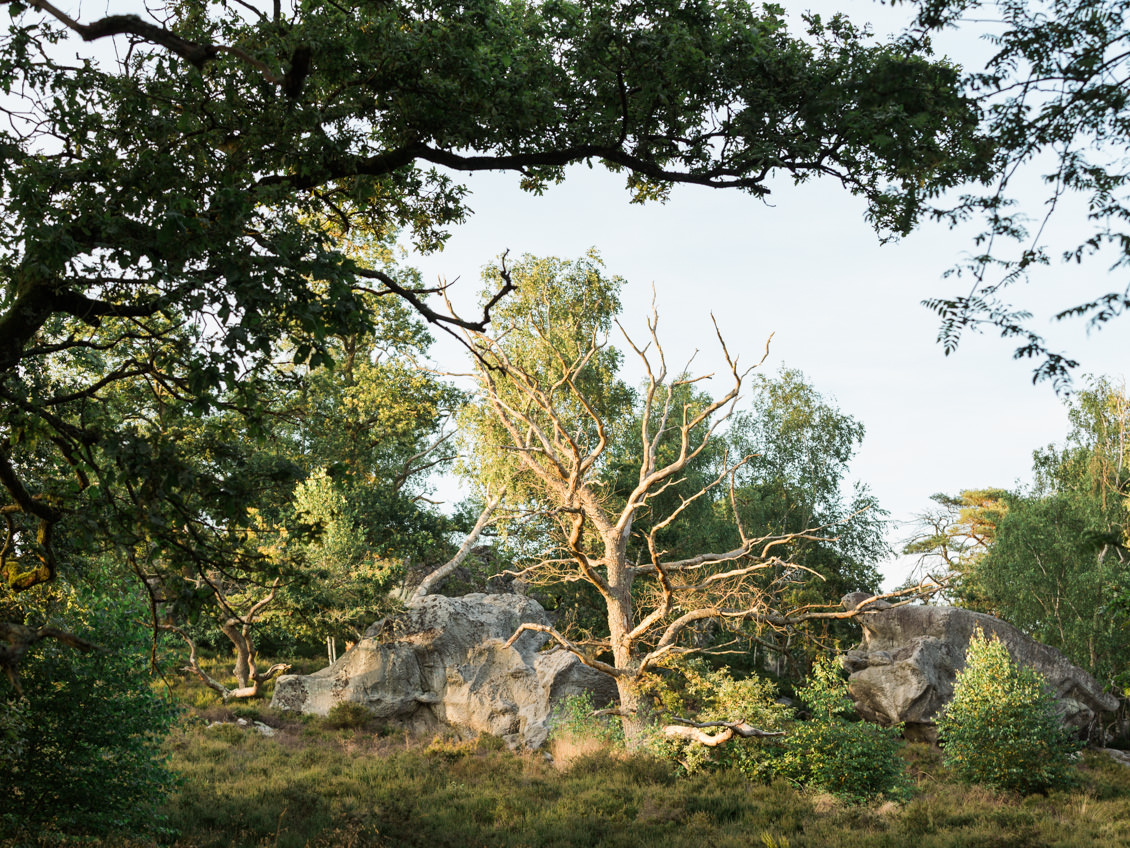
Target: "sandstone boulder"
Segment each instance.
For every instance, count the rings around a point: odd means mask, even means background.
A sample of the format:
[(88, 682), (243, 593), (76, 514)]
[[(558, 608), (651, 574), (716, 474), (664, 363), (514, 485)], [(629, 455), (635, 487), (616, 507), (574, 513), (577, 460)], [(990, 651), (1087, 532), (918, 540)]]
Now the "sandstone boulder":
[(527, 631), (509, 649), (503, 645), (523, 622), (549, 624), (547, 613), (534, 600), (516, 595), (473, 594), (455, 598), (429, 594), (402, 615), (371, 627), (364, 638), (328, 668), (307, 676), (289, 675), (277, 679), (272, 707), (325, 716), (335, 704), (345, 701), (360, 703), (380, 718), (420, 731), (448, 727), (470, 733), (485, 732), (501, 737), (512, 747), (538, 748), (546, 741), (552, 709), (568, 695), (588, 693), (599, 706), (617, 699), (613, 680), (581, 664), (575, 656), (560, 650), (541, 652), (548, 636)]
[[(933, 741), (936, 737), (934, 718), (952, 697), (955, 675), (963, 666), (971, 635), (979, 628), (991, 639), (994, 635), (1005, 644), (1015, 662), (1038, 670), (1058, 697), (1065, 723), (1083, 733), (1092, 730), (1099, 714), (1116, 710), (1119, 704), (1090, 674), (1072, 664), (1061, 652), (1035, 641), (1007, 623), (992, 616), (952, 607), (909, 605), (876, 609), (856, 617), (863, 630), (862, 642), (841, 659), (849, 675), (849, 689), (857, 710), (865, 718), (885, 726), (904, 723), (907, 737)], [(858, 593), (845, 597), (844, 606), (853, 610), (862, 599)]]

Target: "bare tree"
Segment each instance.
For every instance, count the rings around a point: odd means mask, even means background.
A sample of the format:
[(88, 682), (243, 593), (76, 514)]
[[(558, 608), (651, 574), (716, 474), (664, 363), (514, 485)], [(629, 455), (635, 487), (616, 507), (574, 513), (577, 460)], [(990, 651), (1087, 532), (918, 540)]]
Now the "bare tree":
[[(218, 693), (225, 702), (232, 699), (251, 698), (260, 696), (263, 685), (292, 668), (288, 663), (275, 663), (263, 672), (258, 666), (258, 657), (253, 635), (260, 618), (276, 598), (282, 579), (276, 578), (255, 597), (248, 597), (251, 590), (244, 580), (234, 584), (222, 575), (215, 573), (198, 578), (198, 583), (208, 586), (222, 617), (218, 626), (233, 646), (236, 658), (233, 673), (238, 685), (233, 690), (207, 673), (200, 664), (196, 642), (186, 630), (171, 621), (158, 622), (159, 630), (174, 633), (182, 638), (189, 648), (189, 657), (184, 670), (195, 675), (209, 688)], [(146, 580), (156, 621), (158, 607), (163, 603), (157, 583)], [(246, 601), (241, 605), (234, 599), (241, 595)]]
[[(814, 575), (808, 568), (785, 561), (778, 553), (797, 539), (832, 540), (828, 528), (815, 527), (783, 535), (751, 535), (738, 523), (739, 544), (731, 549), (672, 560), (660, 546), (660, 533), (676, 525), (694, 500), (727, 492), (734, 499), (734, 474), (750, 457), (725, 458), (714, 478), (661, 516), (656, 514), (658, 495), (675, 489), (733, 411), (751, 367), (743, 370), (718, 333), (729, 389), (709, 402), (688, 401), (686, 387), (706, 378), (669, 374), (658, 336), (655, 312), (648, 322), (650, 342), (642, 347), (623, 334), (647, 373), (639, 414), (637, 482), (625, 498), (612, 497), (599, 476), (610, 442), (609, 425), (584, 390), (585, 372), (607, 344), (594, 333), (570, 354), (555, 347), (556, 365), (536, 371), (522, 364), (504, 335), (468, 334), (477, 355), (476, 374), (493, 433), (501, 434), (502, 443), (494, 446), (499, 456), (511, 456), (547, 499), (560, 533), (559, 554), (519, 572), (527, 580), (582, 580), (596, 588), (606, 609), (607, 636), (580, 640), (547, 625), (525, 623), (510, 639), (511, 644), (525, 630), (542, 631), (592, 668), (614, 677), (619, 691), (621, 716), (629, 744), (639, 740), (646, 721), (640, 683), (666, 657), (704, 650), (690, 639), (694, 627), (708, 621), (751, 622), (756, 626), (785, 628), (818, 618), (847, 618), (868, 610), (870, 601), (851, 611), (826, 607), (782, 608), (784, 591), (790, 583)], [(687, 720), (669, 734), (715, 744), (723, 742)], [(756, 735), (756, 730), (740, 720), (720, 725), (724, 737)], [(629, 540), (636, 534), (647, 556), (629, 560)], [(650, 513), (646, 531), (636, 531), (636, 520), (645, 509)], [(549, 343), (550, 335), (543, 326), (529, 331)]]

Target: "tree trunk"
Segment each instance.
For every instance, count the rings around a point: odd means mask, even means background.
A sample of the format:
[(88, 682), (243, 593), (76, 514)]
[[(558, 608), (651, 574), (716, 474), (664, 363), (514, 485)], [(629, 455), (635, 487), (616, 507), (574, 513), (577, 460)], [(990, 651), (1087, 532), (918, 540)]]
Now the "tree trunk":
[(505, 496), (505, 492), (495, 497), (487, 496), (484, 508), (474, 526), (464, 540), (460, 548), (450, 561), (430, 572), (413, 592), (404, 597), (407, 606), (418, 605), (430, 593), (435, 591), (441, 583), (465, 561), (483, 531), (490, 522), (494, 512)]
[(251, 687), (255, 674), (254, 661), (254, 648), (246, 628), (240, 628), (238, 620), (230, 619), (220, 628), (233, 644), (236, 656), (233, 671), (239, 689), (246, 689)]
[(638, 750), (643, 744), (647, 736), (648, 724), (646, 714), (643, 710), (645, 700), (640, 696), (637, 682), (629, 678), (617, 678), (617, 684), (620, 700), (620, 717), (624, 734), (625, 747), (630, 751)]
[(625, 580), (625, 569), (610, 569), (609, 587), (610, 593), (606, 599), (611, 648), (616, 668), (628, 672), (628, 676), (616, 678), (620, 704), (620, 712), (626, 748), (630, 751), (640, 749), (645, 739), (648, 722), (644, 711), (645, 701), (640, 695), (637, 680), (630, 673), (638, 667), (633, 654), (630, 635), (633, 625), (633, 613), (630, 580)]

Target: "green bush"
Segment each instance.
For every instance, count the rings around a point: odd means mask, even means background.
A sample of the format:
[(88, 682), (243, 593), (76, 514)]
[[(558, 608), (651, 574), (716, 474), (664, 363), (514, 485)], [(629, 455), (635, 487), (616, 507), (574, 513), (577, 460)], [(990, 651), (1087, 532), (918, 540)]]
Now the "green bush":
[(972, 637), (967, 653), (965, 667), (957, 676), (952, 700), (938, 721), (939, 737), (944, 747), (945, 763), (964, 781), (1027, 794), (1069, 786), (1073, 781), (1072, 758), (1080, 746), (1062, 726), (1055, 698), (1038, 671), (1014, 664), (1006, 648), (996, 637), (989, 641), (979, 629)]
[(618, 718), (607, 716), (594, 716), (595, 707), (590, 693), (565, 697), (553, 710), (550, 722), (550, 740), (570, 739), (574, 741), (588, 741), (613, 747), (622, 747), (624, 742), (623, 728)]
[[(781, 729), (791, 716), (791, 710), (776, 702), (777, 694), (773, 683), (754, 675), (736, 680), (727, 668), (715, 669), (701, 659), (684, 660), (676, 658), (663, 665), (668, 674), (651, 680), (645, 691), (655, 702), (657, 712), (693, 719), (704, 723), (716, 721), (744, 721), (760, 729), (772, 732)], [(770, 745), (763, 739), (747, 739), (737, 736), (717, 747), (708, 747), (697, 742), (681, 740), (657, 735), (648, 748), (663, 758), (675, 760), (689, 773), (708, 768), (736, 768), (749, 777), (764, 779), (771, 775)]]
[(360, 703), (349, 701), (342, 701), (332, 707), (324, 720), (325, 725), (334, 729), (358, 729), (363, 728), (376, 720), (372, 711)]
[(176, 706), (153, 691), (146, 669), (148, 660), (146, 631), (133, 621), (142, 612), (119, 597), (82, 595), (61, 584), (48, 589), (55, 597), (47, 607), (82, 636), (105, 647), (85, 654), (48, 639), (34, 645), (18, 667), (24, 695), (21, 699), (6, 681), (0, 682), (0, 824), (0, 836), (45, 839), (51, 833), (87, 836), (127, 833), (135, 837), (161, 831), (161, 820), (154, 810), (175, 783), (160, 747), (177, 714)]
[(885, 729), (866, 722), (848, 720), (853, 711), (846, 683), (832, 659), (818, 659), (806, 684), (797, 693), (812, 713), (810, 720), (796, 723), (785, 737), (774, 767), (780, 775), (800, 785), (814, 787), (851, 801), (864, 801), (879, 797), (900, 799), (908, 796), (910, 785), (900, 753), (899, 727)]

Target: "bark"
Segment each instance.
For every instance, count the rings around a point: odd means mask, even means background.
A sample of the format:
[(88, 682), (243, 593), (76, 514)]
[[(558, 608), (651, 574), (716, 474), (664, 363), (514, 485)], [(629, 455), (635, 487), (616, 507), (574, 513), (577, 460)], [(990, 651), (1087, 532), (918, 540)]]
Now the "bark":
[(623, 729), (625, 745), (629, 751), (638, 750), (646, 740), (649, 725), (644, 707), (645, 703), (639, 692), (636, 680), (629, 678), (617, 678), (617, 684), (620, 700), (620, 704), (618, 712)]
[[(684, 720), (682, 725), (669, 725), (663, 728), (664, 736), (697, 742), (709, 747), (714, 747), (726, 743), (736, 735), (745, 738), (762, 738), (779, 737), (785, 735), (783, 731), (765, 731), (751, 725), (744, 721), (730, 722), (717, 722), (697, 723)], [(723, 728), (720, 732), (713, 734), (706, 732), (706, 728)]]
[(427, 594), (434, 592), (442, 582), (462, 564), (468, 556), (505, 496), (504, 492), (496, 497), (488, 496), (485, 506), (474, 526), (455, 555), (446, 563), (428, 574), (406, 600), (408, 606), (418, 605)]

